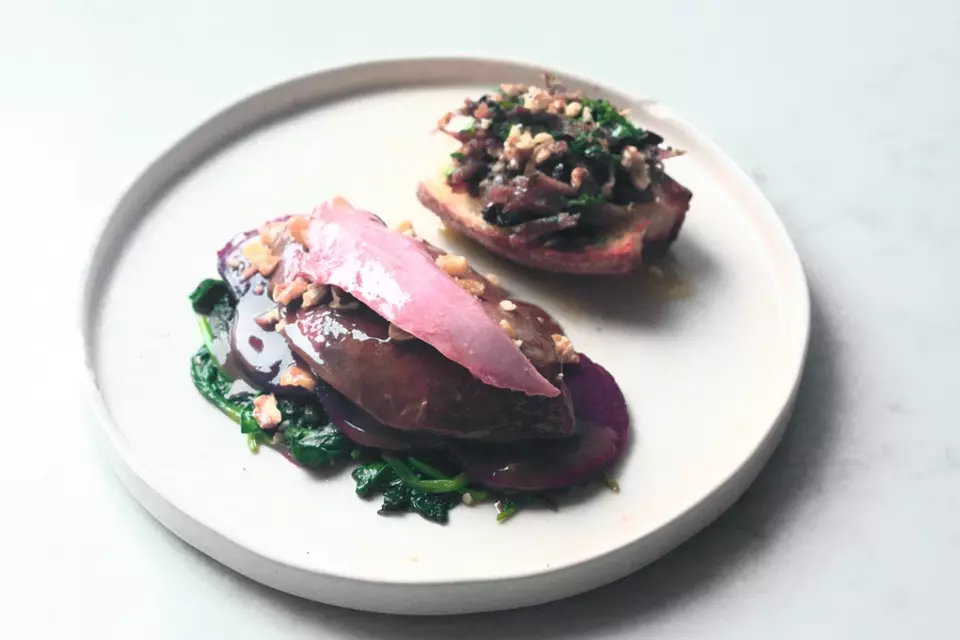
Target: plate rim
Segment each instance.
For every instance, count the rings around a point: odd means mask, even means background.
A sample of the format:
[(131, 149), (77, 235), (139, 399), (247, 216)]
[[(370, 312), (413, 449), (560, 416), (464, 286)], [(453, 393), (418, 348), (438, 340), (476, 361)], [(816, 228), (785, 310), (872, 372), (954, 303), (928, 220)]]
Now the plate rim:
[[(378, 588), (481, 587), (496, 584), (540, 581), (542, 587), (562, 573), (585, 573), (585, 568), (602, 562), (616, 567), (565, 590), (554, 585), (544, 597), (513, 598), (519, 607), (585, 591), (633, 572), (685, 541), (727, 509), (746, 489), (766, 463), (785, 430), (801, 380), (810, 338), (810, 299), (808, 282), (798, 253), (775, 209), (750, 176), (707, 136), (673, 110), (658, 103), (572, 73), (528, 61), (478, 56), (428, 56), (407, 58), (379, 58), (346, 65), (334, 65), (275, 84), (233, 102), (194, 126), (148, 164), (127, 186), (100, 225), (84, 263), (78, 337), (83, 355), (82, 387), (85, 404), (109, 446), (111, 463), (126, 487), (149, 512), (176, 535), (223, 564), (268, 585), (290, 593), (343, 606), (398, 613), (421, 613), (405, 607), (357, 605), (356, 598), (331, 597), (328, 587)], [(347, 75), (396, 70), (396, 80), (382, 86), (416, 86), (456, 82), (470, 83), (477, 72), (462, 71), (459, 77), (444, 78), (465, 64), (510, 69), (515, 73), (546, 72), (596, 90), (599, 95), (614, 96), (664, 109), (673, 124), (695, 138), (726, 171), (736, 176), (754, 203), (762, 207), (765, 222), (787, 252), (780, 256), (794, 285), (799, 314), (791, 322), (798, 321), (803, 345), (791, 366), (793, 383), (775, 420), (740, 464), (698, 499), (642, 536), (543, 569), (498, 576), (465, 577), (452, 580), (384, 580), (316, 569), (271, 556), (241, 542), (207, 522), (188, 505), (179, 504), (159, 474), (135, 452), (110, 414), (97, 384), (96, 365), (97, 292), (112, 277), (118, 258), (118, 240), (140, 223), (144, 215), (178, 180), (249, 132), (336, 98), (335, 94), (301, 102), (294, 100), (266, 109), (264, 104), (297, 88), (321, 84), (335, 74)], [(251, 561), (267, 563), (330, 584), (299, 587), (251, 565)], [(422, 613), (445, 613), (510, 608), (499, 605), (487, 608), (455, 607)], [(411, 70), (426, 67), (426, 79), (411, 78)], [(654, 549), (643, 558), (636, 557), (644, 543)], [(377, 88), (368, 82), (363, 89), (374, 92)], [(223, 542), (236, 549), (216, 549)], [(342, 95), (356, 95), (355, 89)]]

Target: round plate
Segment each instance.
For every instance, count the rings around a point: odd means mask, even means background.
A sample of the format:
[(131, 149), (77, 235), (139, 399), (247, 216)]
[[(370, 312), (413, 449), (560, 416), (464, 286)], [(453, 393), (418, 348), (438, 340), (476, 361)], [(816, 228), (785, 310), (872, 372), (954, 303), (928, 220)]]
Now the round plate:
[[(380, 61), (327, 71), (282, 84), (242, 101), (204, 123), (149, 167), (119, 202), (98, 242), (86, 282), (82, 327), (93, 405), (122, 480), (153, 515), (188, 543), (254, 580), (303, 597), (352, 608), (412, 614), (458, 613), (533, 605), (591, 589), (638, 569), (689, 537), (730, 505), (756, 475), (782, 434), (803, 365), (809, 326), (808, 294), (800, 262), (772, 207), (748, 178), (712, 143), (667, 108), (557, 72), (567, 85), (632, 109), (633, 118), (688, 154), (668, 162), (668, 172), (696, 194), (683, 231), (661, 272), (628, 278), (584, 279), (532, 273), (497, 260), (477, 246), (449, 234), (415, 199), (415, 184), (445, 161), (448, 142), (431, 132), (440, 115), (503, 81), (536, 82), (542, 69), (516, 63), (469, 59)], [(501, 274), (510, 289), (556, 314), (577, 347), (610, 370), (624, 390), (633, 419), (633, 446), (616, 474), (622, 491), (595, 490), (575, 495), (557, 511), (529, 510), (500, 526), (491, 505), (455, 508), (446, 527), (413, 516), (377, 516), (377, 505), (357, 498), (347, 469), (320, 476), (303, 471), (269, 449), (252, 456), (236, 426), (207, 404), (191, 386), (187, 362), (201, 340), (186, 296), (200, 279), (215, 275), (216, 251), (234, 234), (283, 214), (304, 212), (337, 194), (393, 223), (409, 218), (428, 241), (465, 255), (482, 270)]]

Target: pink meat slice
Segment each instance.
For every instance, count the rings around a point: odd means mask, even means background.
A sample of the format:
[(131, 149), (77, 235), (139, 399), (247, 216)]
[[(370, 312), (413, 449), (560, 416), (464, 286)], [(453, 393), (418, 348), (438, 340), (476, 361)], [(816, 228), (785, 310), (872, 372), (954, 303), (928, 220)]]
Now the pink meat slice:
[(339, 203), (326, 203), (314, 209), (305, 238), (307, 250), (287, 258), (283, 271), (284, 280), (300, 277), (340, 287), (361, 301), (386, 320), (432, 346), (449, 359), (463, 366), (481, 381), (492, 386), (553, 398), (561, 392), (543, 377), (475, 297), (459, 286), (455, 280), (437, 266), (434, 259), (419, 241), (392, 231), (374, 214)]

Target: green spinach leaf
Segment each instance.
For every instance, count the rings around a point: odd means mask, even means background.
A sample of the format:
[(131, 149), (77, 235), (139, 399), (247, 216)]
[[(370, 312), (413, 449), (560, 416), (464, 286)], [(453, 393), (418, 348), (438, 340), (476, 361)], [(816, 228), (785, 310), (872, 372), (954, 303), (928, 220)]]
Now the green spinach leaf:
[(284, 437), (288, 443), (292, 457), (299, 463), (309, 467), (317, 468), (329, 466), (340, 460), (349, 458), (353, 448), (352, 443), (338, 430), (333, 425), (329, 424), (318, 428), (307, 428), (295, 426), (287, 427), (284, 432)]
[(444, 494), (423, 492), (410, 487), (395, 476), (383, 493), (383, 501), (380, 511), (381, 515), (393, 512), (414, 512), (429, 520), (440, 523), (447, 523), (449, 511), (460, 502), (460, 494)]
[(191, 304), (195, 312), (204, 315), (209, 315), (215, 307), (226, 298), (229, 298), (229, 291), (226, 285), (222, 280), (216, 279), (206, 279), (199, 283), (189, 297)]
[(199, 349), (191, 358), (191, 377), (194, 385), (203, 397), (219, 409), (232, 420), (242, 425), (244, 414), (249, 413), (252, 417), (252, 397), (244, 395), (228, 398), (228, 394), (233, 382), (221, 372), (206, 346)]
[(356, 483), (356, 493), (363, 498), (382, 491), (385, 483), (389, 481), (392, 476), (392, 471), (384, 461), (381, 460), (357, 466), (351, 474)]

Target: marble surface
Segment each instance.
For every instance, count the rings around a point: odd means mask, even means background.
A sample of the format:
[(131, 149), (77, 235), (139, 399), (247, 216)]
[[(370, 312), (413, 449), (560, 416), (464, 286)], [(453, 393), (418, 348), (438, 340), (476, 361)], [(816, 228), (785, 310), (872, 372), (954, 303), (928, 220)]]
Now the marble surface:
[[(2, 455), (3, 504), (0, 637), (56, 637), (87, 629), (102, 638), (633, 638), (957, 638), (960, 630), (955, 604), (960, 567), (960, 425), (952, 400), (960, 390), (953, 362), (960, 353), (960, 296), (952, 277), (960, 270), (959, 182), (952, 175), (960, 163), (960, 119), (957, 115), (960, 7), (949, 0), (772, 2), (757, 0), (550, 4), (548, 21), (530, 5), (488, 3), (470, 10), (446, 3), (203, 2), (63, 2), (0, 2), (0, 207), (7, 232), (4, 261), (24, 276), (6, 280), (1, 322), (9, 379), (3, 408), (9, 438)], [(809, 365), (791, 427), (768, 467), (739, 503), (694, 540), (632, 578), (575, 599), (530, 610), (465, 618), (403, 619), (338, 610), (276, 593), (224, 569), (186, 546), (150, 518), (117, 483), (85, 425), (72, 379), (77, 352), (72, 337), (82, 252), (115, 198), (148, 161), (201, 119), (253, 90), (320, 67), (375, 57), (477, 53), (540, 61), (661, 99), (699, 125), (751, 173), (778, 208), (807, 267), (814, 301)], [(587, 26), (575, 38), (556, 28), (572, 17)]]

